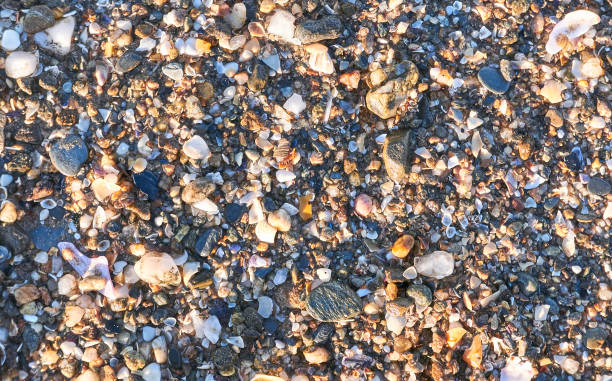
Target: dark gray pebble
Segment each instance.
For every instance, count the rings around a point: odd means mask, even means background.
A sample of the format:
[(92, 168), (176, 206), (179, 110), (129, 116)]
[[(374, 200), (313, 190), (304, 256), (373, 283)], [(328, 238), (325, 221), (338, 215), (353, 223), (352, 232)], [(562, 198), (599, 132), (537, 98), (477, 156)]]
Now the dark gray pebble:
[(510, 84), (502, 75), (498, 69), (491, 67), (483, 67), (478, 73), (478, 78), (481, 84), (490, 91), (497, 94), (502, 94), (506, 92), (509, 88)]
[(76, 176), (87, 159), (88, 157), (88, 148), (78, 135), (69, 135), (53, 144), (50, 149), (49, 154), (51, 162), (59, 172), (66, 176)]

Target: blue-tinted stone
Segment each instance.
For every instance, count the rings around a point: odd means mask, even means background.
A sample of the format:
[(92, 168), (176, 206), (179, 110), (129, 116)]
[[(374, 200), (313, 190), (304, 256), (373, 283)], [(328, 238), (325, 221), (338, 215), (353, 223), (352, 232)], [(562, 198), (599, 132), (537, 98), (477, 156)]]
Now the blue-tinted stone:
[(220, 228), (207, 228), (199, 237), (195, 244), (195, 252), (202, 256), (209, 256), (216, 245), (222, 236), (222, 232)]
[(259, 268), (255, 271), (255, 275), (258, 277), (263, 279), (264, 278), (272, 271), (272, 268), (268, 267), (264, 268)]
[(277, 329), (279, 325), (279, 324), (278, 320), (271, 318), (267, 318), (269, 319), (265, 319), (263, 323), (264, 328), (269, 334), (273, 334)]
[(28, 233), (36, 248), (40, 250), (47, 251), (52, 247), (56, 246), (60, 242), (65, 239), (67, 233), (64, 227), (51, 227), (42, 225), (38, 225), (38, 226)]
[(230, 203), (225, 206), (224, 210), (224, 214), (225, 218), (228, 223), (232, 224), (240, 220), (243, 215), (246, 211), (244, 205), (236, 203)]
[(478, 78), (481, 84), (490, 91), (497, 94), (503, 94), (508, 90), (510, 86), (510, 82), (506, 81), (498, 69), (491, 67), (483, 67), (478, 73)]
[(566, 156), (564, 161), (569, 169), (575, 172), (579, 172), (583, 170), (585, 163), (583, 155), (579, 147), (574, 147), (571, 151), (569, 155)]

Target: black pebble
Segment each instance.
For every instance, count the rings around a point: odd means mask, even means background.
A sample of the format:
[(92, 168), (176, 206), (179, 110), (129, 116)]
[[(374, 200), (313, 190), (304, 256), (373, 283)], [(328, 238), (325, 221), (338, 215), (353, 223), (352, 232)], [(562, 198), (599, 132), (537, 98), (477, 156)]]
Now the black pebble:
[(133, 179), (136, 186), (139, 190), (146, 194), (150, 199), (154, 201), (157, 199), (159, 191), (158, 185), (159, 177), (151, 171), (146, 170), (144, 171), (133, 175)]

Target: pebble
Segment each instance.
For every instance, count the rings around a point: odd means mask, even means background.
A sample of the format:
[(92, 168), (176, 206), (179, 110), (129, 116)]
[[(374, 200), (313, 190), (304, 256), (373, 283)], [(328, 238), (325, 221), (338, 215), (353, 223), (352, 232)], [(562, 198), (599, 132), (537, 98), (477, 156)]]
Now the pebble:
[(86, 161), (88, 157), (88, 148), (78, 135), (69, 135), (64, 138), (59, 140), (52, 145), (49, 151), (49, 156), (54, 167), (61, 173), (66, 176), (76, 176), (79, 172), (82, 166)]
[(211, 227), (204, 230), (197, 240), (194, 247), (195, 252), (202, 257), (206, 257), (211, 255), (214, 249), (221, 238), (223, 234), (220, 228), (215, 227)]
[(559, 103), (563, 101), (562, 92), (567, 88), (563, 83), (556, 80), (548, 80), (540, 90), (540, 95), (546, 99), (549, 102), (553, 104)]
[(23, 19), (23, 29), (27, 34), (32, 34), (39, 32), (52, 26), (55, 22), (55, 16), (52, 10), (48, 6), (44, 5), (38, 5), (30, 8)]
[(142, 330), (142, 334), (143, 340), (148, 342), (153, 340), (155, 337), (156, 333), (156, 329), (153, 327), (149, 326), (145, 326)]
[(258, 311), (257, 309), (258, 314), (264, 318), (269, 318), (272, 314), (274, 306), (273, 300), (270, 298), (266, 296), (260, 296), (258, 299)]
[(107, 280), (103, 277), (99, 275), (91, 275), (84, 278), (79, 281), (79, 290), (83, 293), (102, 290), (105, 287)]
[(18, 217), (18, 213), (15, 204), (10, 201), (3, 201), (0, 205), (0, 222), (10, 223), (14, 223)]
[(478, 78), (481, 84), (490, 91), (496, 94), (502, 94), (509, 90), (510, 82), (506, 80), (499, 70), (493, 67), (488, 66), (480, 69), (478, 73)]
[(306, 104), (303, 100), (301, 96), (299, 94), (293, 93), (286, 101), (283, 105), (283, 108), (297, 116), (303, 111), (306, 109)]
[(224, 209), (224, 217), (228, 223), (233, 224), (239, 221), (246, 211), (246, 208), (242, 204), (234, 203), (227, 203)]
[(386, 172), (390, 179), (396, 182), (401, 182), (406, 178), (408, 161), (412, 151), (412, 143), (410, 138), (410, 134), (408, 130), (403, 130), (392, 134), (390, 134), (386, 137), (382, 154)]
[(281, 183), (287, 183), (293, 181), (296, 177), (296, 176), (293, 172), (286, 170), (281, 169), (276, 171), (276, 176), (277, 180)]
[(2, 38), (0, 44), (1, 47), (6, 51), (13, 51), (17, 49), (21, 44), (20, 37), (19, 33), (14, 30), (10, 29), (5, 29), (2, 34)]
[(221, 376), (228, 377), (232, 376), (235, 372), (235, 368), (234, 364), (236, 360), (236, 357), (234, 353), (230, 348), (226, 346), (227, 347), (219, 347), (213, 352), (212, 357), (212, 361), (217, 371)]
[(361, 312), (362, 306), (361, 299), (352, 289), (345, 285), (333, 281), (324, 283), (319, 286), (310, 292), (306, 299), (306, 310), (312, 317), (320, 321), (327, 322), (335, 322), (347, 320), (356, 316)]
[(160, 381), (162, 377), (161, 376), (161, 368), (159, 364), (155, 363), (150, 363), (142, 370), (141, 375), (142, 379), (145, 381)]
[(281, 232), (288, 232), (291, 228), (291, 217), (288, 212), (283, 209), (279, 208), (268, 215), (268, 219), (267, 220), (269, 225)]
[(152, 285), (161, 286), (175, 286), (181, 283), (181, 278), (180, 273), (172, 257), (166, 253), (158, 252), (148, 252), (134, 264), (134, 270), (140, 279)]
[(173, 80), (177, 82), (182, 80), (184, 76), (183, 69), (180, 64), (176, 63), (170, 63), (162, 67), (162, 72), (168, 77)]
[(258, 62), (253, 66), (253, 70), (248, 79), (247, 84), (250, 91), (257, 92), (262, 91), (266, 86), (268, 79), (268, 68), (263, 64)]
[(134, 173), (132, 176), (134, 183), (139, 190), (148, 196), (150, 200), (155, 201), (158, 197), (159, 189), (158, 185), (159, 181), (159, 177), (151, 171), (145, 170), (139, 173)]
[(115, 68), (118, 73), (123, 74), (127, 73), (131, 71), (141, 64), (142, 58), (140, 55), (133, 51), (127, 51), (121, 55), (121, 56), (117, 61)]
[(418, 273), (425, 276), (441, 279), (453, 274), (455, 262), (452, 254), (444, 251), (433, 251), (435, 252), (419, 257), (415, 257), (414, 261), (414, 265)]
[(295, 18), (292, 14), (287, 11), (278, 9), (270, 18), (267, 29), (268, 33), (276, 36), (287, 41), (293, 40), (295, 29)]
[(406, 234), (399, 237), (395, 242), (392, 247), (392, 253), (395, 257), (400, 258), (405, 258), (409, 254), (412, 249), (414, 245), (415, 239), (410, 235)]
[(182, 148), (185, 155), (192, 159), (197, 160), (202, 160), (207, 161), (211, 155), (211, 152), (205, 140), (200, 136), (196, 135), (184, 143)]
[(69, 296), (75, 295), (77, 293), (78, 285), (77, 279), (74, 275), (70, 274), (64, 274), (58, 281), (58, 292), (60, 295)]
[(277, 231), (277, 229), (265, 221), (261, 221), (256, 224), (255, 231), (257, 237), (260, 241), (272, 244), (275, 242), (275, 238)]
[(517, 278), (517, 282), (521, 290), (525, 295), (529, 296), (533, 294), (538, 291), (538, 281), (534, 277), (527, 273), (520, 273)]
[(309, 58), (308, 62), (310, 69), (323, 74), (331, 74), (335, 71), (333, 62), (328, 52), (328, 48), (326, 46), (319, 43), (314, 43), (304, 47), (305, 51), (309, 53)]
[(331, 358), (329, 351), (323, 347), (317, 346), (318, 347), (311, 348), (304, 351), (303, 354), (306, 361), (311, 364), (320, 364), (328, 362)]
[(534, 320), (537, 321), (542, 321), (546, 320), (550, 309), (550, 305), (546, 304), (541, 304), (543, 305), (537, 305), (534, 309)]
[(366, 194), (362, 193), (355, 198), (354, 205), (354, 210), (356, 214), (364, 218), (368, 217), (372, 211), (373, 207), (373, 202), (370, 196)]
[(325, 40), (337, 39), (341, 35), (343, 26), (341, 22), (337, 17), (331, 16), (327, 16), (317, 20), (305, 20), (296, 27), (295, 36), (303, 44), (309, 44)]
[(430, 289), (426, 286), (421, 284), (413, 284), (408, 287), (406, 292), (407, 296), (412, 297), (415, 302), (416, 306), (429, 306), (432, 301), (432, 293)]
[(197, 203), (206, 199), (215, 191), (216, 185), (210, 180), (206, 178), (197, 178), (186, 185), (183, 189), (181, 193), (181, 200), (186, 203), (189, 204)]
[(604, 196), (608, 195), (612, 191), (612, 187), (610, 183), (601, 178), (597, 177), (591, 177), (587, 185), (587, 189), (591, 194), (599, 196)]
[(233, 29), (240, 29), (245, 24), (247, 17), (247, 12), (246, 7), (244, 3), (235, 3), (232, 8), (230, 12), (223, 19), (230, 24)]
[(7, 77), (12, 78), (23, 78), (34, 74), (38, 66), (38, 56), (32, 53), (19, 51), (15, 51), (8, 55), (5, 60), (4, 66)]
[(40, 290), (35, 286), (31, 284), (27, 284), (17, 288), (14, 292), (14, 296), (16, 301), (18, 305), (23, 305), (31, 302), (36, 300), (40, 298), (41, 294)]
[(501, 371), (500, 377), (500, 381), (531, 381), (536, 374), (537, 373), (530, 362), (526, 360), (524, 361), (518, 357), (512, 356), (506, 361), (505, 367)]

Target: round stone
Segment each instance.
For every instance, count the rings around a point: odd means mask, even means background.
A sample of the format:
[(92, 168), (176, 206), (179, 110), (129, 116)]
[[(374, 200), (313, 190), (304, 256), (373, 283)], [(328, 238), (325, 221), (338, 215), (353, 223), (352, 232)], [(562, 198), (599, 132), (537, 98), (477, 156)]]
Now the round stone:
[(15, 30), (9, 29), (5, 29), (2, 35), (1, 45), (4, 50), (8, 51), (12, 51), (16, 49), (20, 46), (20, 38), (19, 34)]
[(32, 53), (20, 51), (16, 51), (9, 54), (5, 61), (5, 70), (7, 77), (12, 78), (20, 78), (27, 77), (33, 74), (36, 70), (38, 66), (38, 56)]
[(416, 305), (421, 306), (429, 306), (432, 301), (432, 293), (430, 289), (426, 286), (421, 284), (414, 284), (409, 286), (406, 292), (408, 296), (414, 299)]
[(478, 78), (481, 84), (490, 91), (497, 94), (503, 94), (508, 90), (510, 86), (510, 82), (505, 79), (498, 69), (491, 67), (483, 67), (478, 73)]
[(591, 194), (600, 196), (604, 196), (610, 193), (612, 189), (612, 186), (608, 182), (601, 178), (597, 177), (592, 177), (589, 181), (587, 185), (587, 189)]
[(59, 172), (66, 176), (76, 176), (88, 157), (88, 151), (87, 147), (80, 137), (73, 135), (68, 135), (51, 146), (49, 153), (51, 162)]
[(346, 285), (334, 282), (329, 282), (323, 284), (311, 291), (306, 300), (306, 310), (311, 316), (320, 321), (329, 322), (337, 322), (351, 319), (360, 313), (362, 308), (362, 304), (358, 295), (350, 288)]

